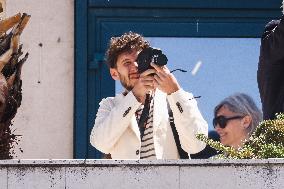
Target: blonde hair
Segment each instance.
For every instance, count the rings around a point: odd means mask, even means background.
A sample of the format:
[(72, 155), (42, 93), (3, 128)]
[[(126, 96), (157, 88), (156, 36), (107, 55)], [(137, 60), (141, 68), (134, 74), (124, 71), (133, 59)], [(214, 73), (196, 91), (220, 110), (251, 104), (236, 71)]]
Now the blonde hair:
[(232, 95), (228, 97), (227, 97), (223, 100), (215, 107), (214, 112), (214, 116), (217, 117), (217, 114), (220, 109), (224, 106), (230, 110), (231, 111), (237, 113), (242, 116), (247, 116), (245, 115), (251, 116), (252, 120), (248, 128), (247, 129), (248, 134), (250, 135), (255, 129), (258, 125), (259, 123), (262, 119), (262, 113), (258, 107), (256, 105), (254, 101), (249, 95), (242, 93), (236, 93)]

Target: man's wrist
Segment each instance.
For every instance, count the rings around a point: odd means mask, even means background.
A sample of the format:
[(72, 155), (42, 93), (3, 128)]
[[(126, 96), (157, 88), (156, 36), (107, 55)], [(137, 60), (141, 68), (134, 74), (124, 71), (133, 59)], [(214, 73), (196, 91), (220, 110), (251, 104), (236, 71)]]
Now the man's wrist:
[(176, 91), (180, 90), (180, 86), (179, 85), (175, 87), (171, 90), (167, 92), (167, 95), (171, 95), (171, 94), (176, 92)]

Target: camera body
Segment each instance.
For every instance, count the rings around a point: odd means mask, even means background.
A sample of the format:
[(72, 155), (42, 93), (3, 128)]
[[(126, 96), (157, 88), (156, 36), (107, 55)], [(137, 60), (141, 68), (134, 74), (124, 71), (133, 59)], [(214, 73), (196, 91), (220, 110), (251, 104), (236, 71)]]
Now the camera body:
[(150, 64), (151, 62), (159, 66), (163, 66), (166, 65), (168, 60), (165, 54), (163, 54), (161, 50), (156, 48), (149, 47), (144, 49), (138, 54), (137, 60), (138, 68), (138, 72), (141, 73), (149, 69), (153, 68)]

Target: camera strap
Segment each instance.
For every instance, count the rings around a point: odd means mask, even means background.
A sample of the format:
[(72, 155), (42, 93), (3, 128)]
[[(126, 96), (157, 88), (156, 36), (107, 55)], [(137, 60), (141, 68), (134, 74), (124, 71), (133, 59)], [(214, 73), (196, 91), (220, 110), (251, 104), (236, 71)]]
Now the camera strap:
[[(189, 156), (187, 152), (182, 149), (178, 133), (175, 126), (174, 120), (173, 113), (167, 101), (168, 106), (168, 110), (169, 120), (174, 137), (174, 138), (177, 148), (180, 158), (181, 159), (189, 159)], [(145, 124), (147, 121), (149, 117), (150, 107), (152, 98), (150, 94), (146, 94), (146, 97), (143, 110), (138, 123), (139, 128), (140, 132), (140, 135), (141, 141), (144, 134), (145, 128)]]
[(168, 108), (169, 120), (171, 127), (174, 137), (177, 148), (180, 158), (181, 159), (189, 159), (189, 156), (187, 152), (182, 149), (178, 133), (175, 126), (174, 120), (173, 113), (170, 107), (168, 102), (167, 101), (168, 105)]
[(140, 135), (141, 141), (144, 134), (145, 128), (145, 124), (147, 121), (149, 117), (150, 107), (152, 98), (150, 94), (146, 94), (146, 97), (143, 110), (142, 109), (142, 113), (139, 120), (138, 124), (140, 132)]

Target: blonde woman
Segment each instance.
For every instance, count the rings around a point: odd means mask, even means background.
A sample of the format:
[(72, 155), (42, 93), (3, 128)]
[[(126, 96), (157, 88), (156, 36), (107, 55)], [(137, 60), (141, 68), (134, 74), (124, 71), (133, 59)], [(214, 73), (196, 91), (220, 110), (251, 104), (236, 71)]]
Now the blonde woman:
[(220, 141), (223, 145), (232, 147), (236, 149), (240, 148), (243, 144), (246, 139), (248, 139), (251, 134), (255, 129), (258, 124), (262, 118), (262, 114), (256, 105), (251, 97), (245, 94), (241, 93), (237, 93), (224, 99), (216, 106), (214, 110), (214, 114), (213, 125), (215, 129), (220, 136)]

